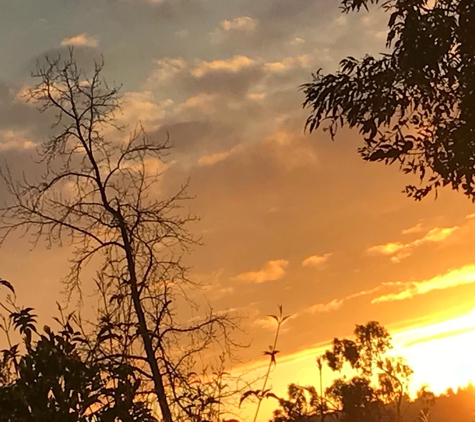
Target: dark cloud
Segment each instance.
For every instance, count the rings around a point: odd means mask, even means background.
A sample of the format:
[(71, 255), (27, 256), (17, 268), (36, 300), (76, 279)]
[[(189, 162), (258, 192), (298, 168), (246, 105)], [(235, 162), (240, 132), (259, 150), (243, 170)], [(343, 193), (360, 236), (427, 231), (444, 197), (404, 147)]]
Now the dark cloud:
[(51, 124), (50, 116), (48, 113), (42, 114), (38, 111), (34, 105), (28, 104), (21, 98), (21, 87), (15, 84), (9, 84), (0, 80), (0, 131), (5, 130), (20, 130), (25, 132), (31, 137), (40, 138), (44, 136), (49, 132)]
[(164, 139), (169, 135), (173, 145), (172, 158), (182, 157), (190, 154), (196, 156), (196, 154), (206, 154), (220, 146), (232, 145), (237, 142), (235, 138), (235, 128), (223, 124), (218, 121), (212, 121), (202, 120), (200, 121), (187, 121), (165, 124), (158, 130), (149, 134), (151, 137), (155, 137), (159, 139)]

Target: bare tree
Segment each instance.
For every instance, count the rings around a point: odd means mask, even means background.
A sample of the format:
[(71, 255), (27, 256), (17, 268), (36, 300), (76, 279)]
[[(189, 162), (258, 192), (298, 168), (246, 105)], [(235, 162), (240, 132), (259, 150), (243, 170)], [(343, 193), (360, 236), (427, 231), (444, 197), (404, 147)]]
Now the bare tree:
[(103, 61), (96, 63), (89, 77), (77, 66), (72, 49), (67, 57), (47, 58), (44, 65), (38, 65), (34, 75), (40, 82), (28, 92), (28, 99), (38, 105), (40, 111), (53, 112), (56, 117), (52, 129), (54, 135), (42, 143), (39, 151), (44, 172), (37, 180), (17, 179), (7, 167), (1, 172), (12, 199), (1, 209), (1, 242), (17, 229), (29, 233), (34, 243), (46, 241), (48, 245), (68, 243), (73, 247), (71, 270), (65, 281), (68, 294), (80, 290), (82, 269), (89, 263), (100, 264), (95, 281), (101, 298), (97, 328), (91, 341), (97, 353), (107, 359), (126, 361), (145, 379), (143, 392), (156, 395), (164, 421), (171, 422), (174, 418), (174, 407), (180, 412), (177, 390), (187, 381), (193, 356), (205, 350), (214, 342), (230, 353), (232, 344), (228, 330), (235, 328), (235, 321), (224, 314), (215, 314), (211, 309), (203, 319), (181, 322), (178, 313), (181, 301), (193, 306), (185, 292), (190, 282), (187, 278), (187, 269), (182, 262), (182, 256), (196, 241), (186, 227), (195, 218), (184, 211), (182, 204), (188, 198), (185, 185), (175, 195), (166, 198), (160, 193), (159, 180), (170, 145), (169, 139), (159, 140), (150, 138), (139, 124), (128, 136), (117, 124), (116, 114), (120, 109), (119, 87), (108, 85), (102, 78)]

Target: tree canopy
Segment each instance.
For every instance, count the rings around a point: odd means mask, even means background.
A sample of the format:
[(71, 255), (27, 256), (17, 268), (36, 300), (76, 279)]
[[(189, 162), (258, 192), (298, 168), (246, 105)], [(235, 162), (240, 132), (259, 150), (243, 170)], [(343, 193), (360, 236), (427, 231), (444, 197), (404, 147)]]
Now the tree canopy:
[(334, 339), (331, 349), (326, 351), (324, 358), (330, 368), (334, 371), (340, 371), (345, 364), (349, 364), (352, 369), (356, 371), (356, 376), (348, 380), (344, 378), (337, 379), (327, 391), (332, 402), (337, 403), (345, 415), (347, 420), (354, 421), (389, 420), (400, 421), (403, 398), (407, 395), (408, 387), (408, 382), (412, 373), (411, 368), (400, 358), (388, 356), (387, 352), (392, 348), (391, 337), (385, 328), (375, 321), (371, 321), (364, 325), (356, 325), (354, 332), (354, 339)]
[(313, 81), (302, 86), (305, 96), (304, 106), (312, 109), (305, 126), (311, 132), (322, 126), (328, 129), (332, 138), (340, 127), (356, 128), (363, 136), (363, 145), (358, 149), (364, 160), (399, 164), (403, 172), (417, 174), (422, 184), (406, 186), (405, 193), (418, 200), (440, 187), (448, 185), (475, 200), (475, 30), (475, 2), (470, 0), (341, 0), (343, 13), (357, 12), (379, 4), (388, 15), (387, 51), (376, 57), (368, 55), (360, 59), (348, 57), (341, 60), (339, 71), (326, 75), (320, 70), (313, 75)]

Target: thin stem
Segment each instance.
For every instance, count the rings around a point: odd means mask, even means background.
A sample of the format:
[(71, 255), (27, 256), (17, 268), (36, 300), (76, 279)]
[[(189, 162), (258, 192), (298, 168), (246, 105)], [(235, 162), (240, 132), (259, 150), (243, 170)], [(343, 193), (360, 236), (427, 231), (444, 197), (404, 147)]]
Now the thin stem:
[(256, 410), (254, 417), (253, 422), (256, 422), (264, 395), (268, 381), (270, 377), (270, 374), (273, 364), (276, 365), (275, 356), (277, 352), (276, 349), (278, 341), (280, 329), (282, 324), (289, 316), (283, 317), (282, 314), (282, 306), (279, 306), (279, 317), (271, 315), (277, 322), (277, 326), (274, 341), (268, 353), (265, 353), (270, 355), (270, 359), (266, 374), (264, 378), (264, 381), (261, 393), (258, 397), (258, 402)]

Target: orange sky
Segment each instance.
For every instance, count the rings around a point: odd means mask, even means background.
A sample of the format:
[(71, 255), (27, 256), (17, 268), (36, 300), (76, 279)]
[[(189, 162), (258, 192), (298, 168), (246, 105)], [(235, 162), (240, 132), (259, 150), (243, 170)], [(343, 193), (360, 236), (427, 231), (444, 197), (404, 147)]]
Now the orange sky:
[[(133, 125), (140, 120), (151, 136), (164, 137), (168, 130), (175, 145), (157, 192), (172, 193), (180, 183), (190, 179), (190, 210), (203, 218), (192, 229), (205, 243), (186, 258), (192, 279), (208, 284), (205, 290), (192, 292), (198, 302), (206, 296), (215, 310), (227, 310), (244, 317), (242, 340), (252, 345), (242, 351), (242, 359), (254, 363), (272, 340), (273, 330), (266, 317), (281, 303), (292, 318), (287, 322), (280, 341), (281, 359), (271, 381), (281, 392), (287, 383), (316, 381), (315, 346), (326, 344), (334, 337), (350, 336), (355, 324), (377, 319), (393, 333), (396, 347), (414, 368), (414, 386), (427, 382), (436, 392), (467, 382), (475, 374), (470, 352), (474, 344), (472, 311), (475, 307), (475, 207), (460, 194), (446, 190), (417, 204), (400, 193), (406, 184), (414, 181), (393, 168), (362, 162), (356, 151), (360, 135), (343, 129), (333, 143), (324, 131), (308, 135), (302, 131), (308, 113), (300, 108), (304, 98), (298, 86), (311, 80), (311, 72), (319, 68), (333, 72), (342, 56), (383, 52), (385, 19), (380, 11), (342, 16), (334, 0), (161, 0), (84, 0), (77, 2), (42, 0), (17, 0), (1, 7), (0, 36), (6, 41), (0, 48), (0, 162), (6, 161), (14, 171), (36, 174), (31, 162), (35, 144), (49, 135), (50, 121), (20, 99), (19, 93), (32, 83), (30, 76), (36, 60), (75, 45), (81, 64), (104, 54), (107, 79), (123, 82), (124, 106), (118, 122)], [(60, 279), (67, 273), (68, 248), (32, 248), (25, 239), (11, 238), (0, 250), (1, 276), (16, 285), (19, 303), (34, 307), (45, 322), (56, 312), (55, 302), (62, 299)], [(91, 267), (85, 274), (85, 288), (90, 287)]]

